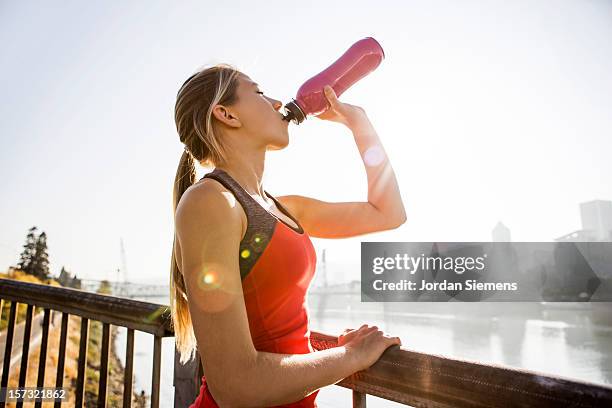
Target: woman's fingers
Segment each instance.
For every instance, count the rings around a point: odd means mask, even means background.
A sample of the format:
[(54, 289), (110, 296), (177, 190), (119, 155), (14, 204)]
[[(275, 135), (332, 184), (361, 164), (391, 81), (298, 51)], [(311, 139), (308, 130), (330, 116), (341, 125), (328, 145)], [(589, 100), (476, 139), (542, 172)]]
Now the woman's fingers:
[(374, 336), (375, 337), (381, 337), (384, 339), (384, 343), (389, 346), (394, 345), (402, 345), (401, 339), (396, 336), (391, 336), (387, 333), (375, 325), (371, 326), (367, 324), (363, 324), (357, 329), (345, 329), (343, 333), (338, 337), (342, 337), (342, 342), (348, 341), (355, 336), (363, 338)]
[(327, 84), (324, 88), (324, 92), (330, 102), (332, 106), (336, 106), (335, 105), (337, 101), (337, 97), (332, 87), (328, 85)]

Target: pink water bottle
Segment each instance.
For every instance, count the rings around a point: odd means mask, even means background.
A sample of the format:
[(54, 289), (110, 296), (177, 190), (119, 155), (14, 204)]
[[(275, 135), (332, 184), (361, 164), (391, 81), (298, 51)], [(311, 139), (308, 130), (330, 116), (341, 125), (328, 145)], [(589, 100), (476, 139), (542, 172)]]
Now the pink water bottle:
[(317, 115), (322, 113), (328, 108), (329, 104), (323, 92), (325, 85), (330, 85), (338, 97), (356, 82), (377, 68), (384, 58), (384, 51), (379, 43), (373, 37), (366, 37), (353, 44), (342, 56), (326, 69), (308, 80), (300, 87), (295, 98), (284, 106), (285, 112), (284, 119), (299, 124), (305, 120), (308, 115)]

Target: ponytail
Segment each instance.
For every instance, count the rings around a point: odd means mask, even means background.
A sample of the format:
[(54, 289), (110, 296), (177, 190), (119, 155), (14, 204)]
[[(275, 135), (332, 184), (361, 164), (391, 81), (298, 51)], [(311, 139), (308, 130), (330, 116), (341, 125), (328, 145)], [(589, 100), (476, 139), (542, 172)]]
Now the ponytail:
[[(175, 106), (175, 121), (180, 140), (186, 147), (181, 157), (176, 174), (173, 191), (173, 215), (175, 214), (180, 200), (185, 191), (196, 182), (196, 162), (205, 167), (218, 165), (227, 161), (227, 154), (212, 114), (213, 108), (218, 104), (229, 106), (237, 102), (237, 93), (240, 71), (228, 64), (218, 64), (194, 74), (179, 89)], [(170, 302), (172, 322), (174, 330), (176, 347), (180, 355), (181, 365), (193, 359), (197, 345), (189, 309), (185, 282), (175, 258), (176, 242), (177, 237), (175, 232), (171, 258), (170, 285)]]
[[(193, 359), (196, 348), (196, 340), (188, 307), (186, 289), (184, 279), (176, 261), (175, 253), (176, 247), (176, 235), (175, 233), (172, 251), (171, 262), (170, 293), (170, 301), (172, 321), (174, 327), (176, 348), (179, 352), (181, 365)], [(192, 155), (185, 149), (179, 163), (174, 184), (173, 199), (173, 213), (174, 215), (181, 197), (186, 190), (195, 183), (196, 175), (195, 165)]]

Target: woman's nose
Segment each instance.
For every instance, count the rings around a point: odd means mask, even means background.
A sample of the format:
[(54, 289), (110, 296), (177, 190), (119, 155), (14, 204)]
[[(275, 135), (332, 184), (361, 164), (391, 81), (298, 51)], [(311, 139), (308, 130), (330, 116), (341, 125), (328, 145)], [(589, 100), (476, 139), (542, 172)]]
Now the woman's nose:
[(282, 102), (277, 100), (272, 99), (272, 103), (275, 110), (280, 110), (282, 107)]

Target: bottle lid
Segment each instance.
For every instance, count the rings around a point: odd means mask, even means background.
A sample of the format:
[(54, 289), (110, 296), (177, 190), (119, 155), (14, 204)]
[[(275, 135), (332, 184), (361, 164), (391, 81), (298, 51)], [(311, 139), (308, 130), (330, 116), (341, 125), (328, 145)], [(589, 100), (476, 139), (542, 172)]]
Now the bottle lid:
[(292, 121), (296, 124), (299, 124), (305, 120), (306, 116), (295, 100), (290, 101), (292, 102), (287, 103), (284, 107), (286, 113), (284, 119), (288, 121)]

